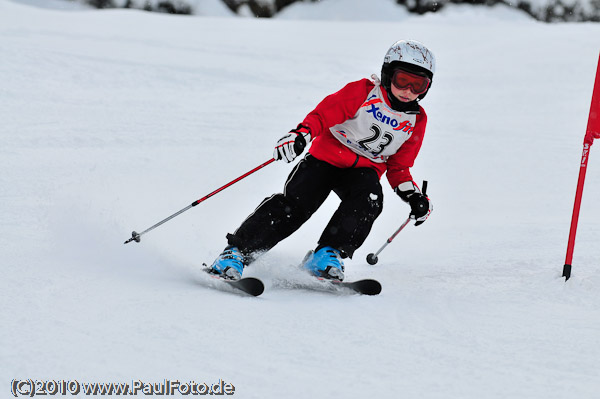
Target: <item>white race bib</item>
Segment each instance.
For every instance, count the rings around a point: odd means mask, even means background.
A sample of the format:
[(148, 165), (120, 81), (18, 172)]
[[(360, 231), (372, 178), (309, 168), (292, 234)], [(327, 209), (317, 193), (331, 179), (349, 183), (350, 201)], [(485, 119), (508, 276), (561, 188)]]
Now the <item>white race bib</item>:
[(361, 106), (354, 117), (330, 128), (331, 133), (343, 144), (354, 152), (367, 158), (376, 163), (385, 163), (390, 156), (395, 154), (406, 140), (411, 137), (416, 121), (416, 114), (400, 112), (394, 110), (386, 104), (379, 85), (376, 85), (369, 94), (366, 100)]

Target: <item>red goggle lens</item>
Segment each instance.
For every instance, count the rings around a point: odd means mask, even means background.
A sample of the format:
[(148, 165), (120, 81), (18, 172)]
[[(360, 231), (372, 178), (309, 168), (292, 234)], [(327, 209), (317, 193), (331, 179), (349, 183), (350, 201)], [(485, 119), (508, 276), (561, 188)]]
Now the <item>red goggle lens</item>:
[(403, 70), (397, 69), (394, 73), (392, 80), (392, 84), (399, 89), (403, 89), (410, 88), (413, 93), (418, 95), (422, 94), (426, 92), (430, 84), (431, 80), (427, 77), (415, 74)]

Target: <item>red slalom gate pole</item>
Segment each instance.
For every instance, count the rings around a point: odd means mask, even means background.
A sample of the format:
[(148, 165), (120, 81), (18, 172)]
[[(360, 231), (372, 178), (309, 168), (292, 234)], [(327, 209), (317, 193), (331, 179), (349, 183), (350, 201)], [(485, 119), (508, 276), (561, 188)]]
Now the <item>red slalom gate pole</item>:
[(276, 159), (272, 158), (228, 183), (203, 197), (195, 201), (191, 204), (166, 218), (152, 226), (140, 233), (138, 233), (135, 231), (132, 232), (132, 237), (125, 241), (124, 244), (134, 241), (139, 243), (141, 240), (141, 236), (146, 233), (165, 223), (170, 220), (184, 212), (196, 206), (202, 202), (220, 192), (228, 187), (252, 174), (266, 166), (275, 161)]
[(582, 155), (573, 212), (568, 242), (567, 251), (563, 273), (563, 277), (565, 277), (565, 281), (569, 279), (571, 275), (573, 253), (581, 203), (590, 149), (595, 138), (600, 138), (600, 56), (599, 58), (592, 97), (592, 99), (585, 138), (584, 139)]

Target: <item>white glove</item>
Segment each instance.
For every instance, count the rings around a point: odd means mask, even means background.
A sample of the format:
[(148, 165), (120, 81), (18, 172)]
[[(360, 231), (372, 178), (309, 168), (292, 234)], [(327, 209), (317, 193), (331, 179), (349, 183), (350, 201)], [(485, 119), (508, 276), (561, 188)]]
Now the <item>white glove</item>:
[(273, 158), (277, 160), (282, 160), (282, 159), (288, 163), (293, 161), (296, 157), (302, 153), (306, 146), (312, 139), (309, 128), (299, 124), (297, 128), (292, 130), (279, 139), (276, 144), (273, 155)]

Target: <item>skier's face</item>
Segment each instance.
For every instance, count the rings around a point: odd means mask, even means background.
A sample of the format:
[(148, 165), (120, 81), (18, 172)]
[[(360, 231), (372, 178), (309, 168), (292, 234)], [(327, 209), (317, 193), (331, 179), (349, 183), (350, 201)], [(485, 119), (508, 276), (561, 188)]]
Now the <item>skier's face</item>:
[(411, 89), (409, 87), (402, 89), (397, 88), (396, 86), (392, 84), (391, 87), (392, 95), (397, 99), (400, 101), (405, 102), (410, 102), (416, 100), (418, 96), (418, 94), (413, 93)]

